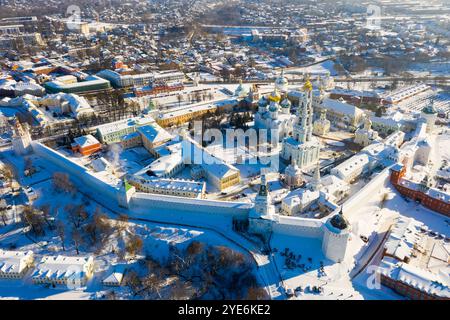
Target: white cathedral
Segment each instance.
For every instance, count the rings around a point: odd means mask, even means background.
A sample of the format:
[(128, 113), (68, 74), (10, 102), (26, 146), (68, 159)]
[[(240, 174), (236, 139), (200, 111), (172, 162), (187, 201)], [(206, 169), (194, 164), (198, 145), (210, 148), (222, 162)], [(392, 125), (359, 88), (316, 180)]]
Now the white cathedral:
[(291, 114), (291, 102), (287, 99), (288, 85), (288, 81), (284, 75), (284, 70), (281, 74), (275, 81), (275, 90), (267, 97), (262, 97), (258, 103), (258, 110), (254, 118), (256, 129), (267, 129), (270, 138), (272, 132), (276, 132), (279, 138), (277, 142), (281, 142), (285, 138), (292, 134), (293, 126), (295, 122), (296, 116)]
[(292, 137), (288, 137), (283, 140), (281, 155), (282, 158), (290, 163), (295, 163), (300, 169), (304, 169), (310, 167), (318, 162), (320, 150), (320, 142), (317, 138), (313, 136), (313, 129), (312, 84), (308, 79), (303, 87), (303, 91), (299, 99), (299, 106), (297, 112), (296, 120), (293, 129), (293, 133)]

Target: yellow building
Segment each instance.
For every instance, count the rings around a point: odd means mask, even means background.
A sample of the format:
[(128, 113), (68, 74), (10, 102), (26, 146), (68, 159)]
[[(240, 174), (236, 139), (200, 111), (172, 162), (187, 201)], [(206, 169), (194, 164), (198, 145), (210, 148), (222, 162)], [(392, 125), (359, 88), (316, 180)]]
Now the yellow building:
[(213, 105), (204, 105), (188, 108), (179, 109), (172, 112), (161, 115), (155, 120), (160, 126), (164, 127), (177, 126), (188, 122), (193, 119), (199, 118), (209, 112), (213, 113), (217, 110), (217, 106)]

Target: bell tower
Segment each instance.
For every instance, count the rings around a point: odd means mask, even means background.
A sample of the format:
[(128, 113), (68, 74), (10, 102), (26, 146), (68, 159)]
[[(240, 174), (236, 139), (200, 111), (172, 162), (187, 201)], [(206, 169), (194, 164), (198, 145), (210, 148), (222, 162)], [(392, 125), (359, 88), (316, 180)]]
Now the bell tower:
[(271, 199), (267, 183), (266, 177), (263, 173), (261, 176), (261, 183), (259, 191), (255, 199), (255, 203), (254, 207), (250, 210), (249, 215), (249, 233), (257, 234), (261, 236), (265, 239), (270, 235), (272, 228), (272, 224), (274, 220), (275, 212), (275, 207), (271, 203)]

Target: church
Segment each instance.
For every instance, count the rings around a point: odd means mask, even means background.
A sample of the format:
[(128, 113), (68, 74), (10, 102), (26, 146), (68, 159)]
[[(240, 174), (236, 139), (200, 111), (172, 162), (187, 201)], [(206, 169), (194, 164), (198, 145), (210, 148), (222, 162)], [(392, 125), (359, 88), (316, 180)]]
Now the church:
[(284, 76), (284, 72), (282, 72), (280, 76), (275, 81), (275, 87), (273, 92), (267, 97), (262, 97), (258, 103), (258, 110), (255, 115), (254, 119), (255, 123), (255, 129), (259, 130), (264, 129), (268, 130), (269, 138), (271, 138), (271, 132), (276, 132), (279, 138), (277, 142), (281, 142), (285, 138), (292, 134), (294, 122), (295, 122), (295, 115), (291, 114), (291, 102), (287, 99), (288, 81)]
[(320, 147), (320, 142), (317, 138), (313, 136), (313, 125), (312, 88), (311, 81), (307, 80), (303, 88), (303, 91), (299, 98), (299, 106), (297, 112), (295, 123), (293, 129), (293, 136), (284, 138), (282, 146), (281, 157), (290, 163), (294, 163), (301, 169), (308, 168), (317, 163), (319, 159)]
[(367, 116), (365, 120), (363, 128), (359, 128), (355, 133), (354, 143), (359, 145), (363, 147), (365, 147), (377, 141), (381, 140), (378, 135), (378, 134), (379, 133), (372, 129), (372, 122), (368, 116)]

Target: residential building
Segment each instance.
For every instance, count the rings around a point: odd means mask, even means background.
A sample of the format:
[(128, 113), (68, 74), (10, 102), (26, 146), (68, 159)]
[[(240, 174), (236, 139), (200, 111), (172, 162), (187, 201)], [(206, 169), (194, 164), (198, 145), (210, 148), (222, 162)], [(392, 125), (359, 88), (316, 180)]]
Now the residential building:
[(129, 134), (136, 132), (137, 128), (145, 125), (154, 123), (155, 120), (151, 117), (147, 116), (141, 116), (128, 119), (118, 121), (102, 125), (97, 127), (97, 135), (101, 143), (106, 144), (121, 142), (124, 137)]
[(0, 249), (0, 278), (5, 279), (21, 279), (25, 274), (32, 266), (34, 261), (34, 255), (32, 251), (8, 251)]
[(60, 255), (56, 256), (44, 256), (36, 266), (32, 276), (32, 280), (34, 284), (50, 284), (55, 285), (84, 286), (93, 275), (94, 271), (94, 260), (93, 256), (65, 256)]
[(78, 152), (82, 155), (84, 156), (88, 156), (100, 150), (101, 150), (102, 146), (100, 142), (94, 137), (91, 135), (86, 135), (84, 136), (78, 137), (74, 139), (74, 144), (73, 142), (71, 146), (73, 153)]

